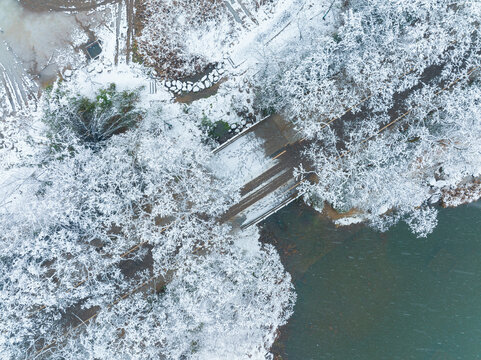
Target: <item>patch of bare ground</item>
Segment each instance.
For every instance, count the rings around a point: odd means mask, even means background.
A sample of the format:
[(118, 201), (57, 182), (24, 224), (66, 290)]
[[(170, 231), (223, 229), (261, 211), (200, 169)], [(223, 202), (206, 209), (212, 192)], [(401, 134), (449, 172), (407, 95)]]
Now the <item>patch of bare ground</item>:
[(446, 208), (447, 207), (455, 207), (464, 204), (470, 203), (481, 199), (481, 178), (477, 178), (471, 182), (460, 186), (454, 189), (448, 189), (443, 191), (441, 201), (441, 206)]
[(345, 212), (340, 212), (336, 211), (333, 207), (326, 203), (325, 202), (323, 210), (321, 214), (326, 217), (333, 221), (339, 220), (341, 219), (353, 217), (357, 215), (361, 215), (362, 214), (360, 210), (354, 208), (349, 210)]

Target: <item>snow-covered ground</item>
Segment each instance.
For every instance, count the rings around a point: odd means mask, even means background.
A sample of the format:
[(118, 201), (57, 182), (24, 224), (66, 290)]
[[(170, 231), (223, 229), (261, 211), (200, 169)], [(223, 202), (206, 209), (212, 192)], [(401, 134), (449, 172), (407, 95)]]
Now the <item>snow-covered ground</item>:
[(42, 84), (52, 81), (56, 76), (58, 71), (65, 67), (76, 67), (85, 62), (85, 58), (79, 48), (83, 44), (89, 40), (88, 32), (94, 29), (96, 25), (102, 23), (102, 19), (110, 9), (105, 7), (89, 12), (81, 12), (69, 14), (62, 12), (31, 12), (21, 7), (18, 1), (12, 0), (3, 0), (0, 4), (0, 40), (5, 41), (26, 69)]
[(309, 26), (313, 21), (317, 23), (322, 22), (325, 28), (324, 32), (328, 33), (332, 31), (338, 12), (339, 3), (334, 6), (324, 19), (322, 18), (329, 8), (331, 1), (322, 0), (320, 1), (310, 0), (306, 1), (294, 0), (278, 0), (269, 13), (264, 13), (264, 17), (260, 18), (259, 25), (245, 30), (238, 42), (234, 43), (228, 48), (224, 50), (224, 57), (228, 59), (232, 63), (236, 73), (243, 74), (250, 70), (250, 74), (257, 72), (259, 70), (257, 64), (267, 61), (277, 61), (272, 54), (278, 53), (289, 41), (302, 36), (302, 29)]
[(36, 84), (31, 80), (22, 64), (15, 55), (12, 50), (4, 40), (2, 40), (0, 35), (0, 120), (4, 118), (8, 115), (16, 112), (31, 103), (36, 93)]
[(0, 5), (0, 119), (21, 109), (34, 105), (39, 88), (55, 80), (59, 71), (67, 68), (74, 69), (84, 66), (87, 59), (80, 47), (89, 41), (89, 34), (94, 33), (105, 25), (104, 19), (115, 9), (115, 5), (107, 5), (88, 12), (65, 13), (61, 12), (32, 12), (21, 7), (17, 0), (1, 0)]
[(211, 163), (211, 168), (218, 177), (224, 179), (233, 179), (239, 188), (263, 173), (271, 167), (275, 165), (277, 161), (266, 157), (263, 146), (263, 140), (256, 137), (254, 133), (249, 133), (230, 144), (214, 156)]

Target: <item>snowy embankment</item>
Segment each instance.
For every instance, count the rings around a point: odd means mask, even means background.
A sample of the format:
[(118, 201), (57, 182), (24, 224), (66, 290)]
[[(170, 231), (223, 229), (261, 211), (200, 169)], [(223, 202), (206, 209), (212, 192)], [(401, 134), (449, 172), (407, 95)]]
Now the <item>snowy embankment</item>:
[(441, 202), (442, 206), (447, 207), (455, 207), (460, 205), (469, 203), (474, 202), (481, 199), (481, 182), (479, 178), (471, 181), (466, 184), (460, 185), (455, 188), (447, 189), (443, 190), (441, 198)]

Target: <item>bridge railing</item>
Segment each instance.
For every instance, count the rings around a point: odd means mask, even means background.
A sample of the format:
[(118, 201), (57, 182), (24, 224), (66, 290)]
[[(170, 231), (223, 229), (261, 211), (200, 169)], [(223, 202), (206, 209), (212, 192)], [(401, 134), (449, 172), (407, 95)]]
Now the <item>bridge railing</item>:
[(234, 142), (239, 138), (243, 136), (247, 133), (254, 130), (259, 124), (263, 122), (271, 116), (267, 116), (262, 119), (251, 126), (245, 129), (234, 136), (213, 150), (212, 153), (215, 154)]
[(257, 225), (257, 224), (266, 219), (291, 203), (304, 194), (300, 192), (296, 192), (292, 194), (286, 199), (279, 204), (274, 207), (263, 214), (245, 224), (240, 225), (242, 230), (243, 230), (251, 226)]

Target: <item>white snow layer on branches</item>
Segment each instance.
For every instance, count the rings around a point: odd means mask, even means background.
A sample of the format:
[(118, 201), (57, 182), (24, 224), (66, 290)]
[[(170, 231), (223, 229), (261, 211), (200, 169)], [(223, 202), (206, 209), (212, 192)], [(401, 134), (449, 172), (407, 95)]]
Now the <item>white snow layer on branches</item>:
[[(207, 152), (189, 146), (188, 138), (184, 138), (185, 148), (174, 140), (153, 132), (150, 138), (146, 133), (137, 140), (135, 133), (113, 137), (105, 148), (96, 153), (84, 147), (75, 157), (52, 161), (42, 168), (25, 170), (28, 175), (15, 192), (27, 192), (30, 196), (11, 194), (9, 198), (16, 202), (15, 206), (3, 207), (0, 214), (2, 266), (0, 278), (3, 288), (1, 294), (2, 330), (20, 342), (29, 341), (46, 333), (58, 333), (60, 329), (56, 321), (59, 313), (88, 298), (91, 305), (106, 305), (131, 288), (133, 280), (125, 277), (116, 266), (122, 260), (120, 254), (142, 241), (153, 244), (167, 253), (186, 244), (179, 241), (183, 238), (160, 237), (156, 220), (165, 218), (179, 221), (181, 216), (192, 211), (201, 211), (215, 216), (225, 208), (224, 197), (214, 190), (215, 185), (206, 172), (202, 172), (200, 163)], [(29, 317), (30, 313), (41, 306), (46, 306), (34, 320)], [(84, 286), (76, 288), (76, 284), (88, 278)]]
[(139, 53), (148, 64), (156, 69), (159, 75), (176, 78), (190, 76), (205, 70), (207, 65), (222, 62), (231, 48), (237, 46), (255, 33), (248, 29), (257, 29), (262, 21), (272, 16), (274, 9), (279, 5), (279, 1), (267, 0), (263, 1), (247, 0), (240, 2), (227, 2), (223, 0), (146, 0), (144, 6), (142, 34), (139, 38)]
[(233, 20), (229, 18), (226, 8), (222, 0), (180, 1), (167, 0), (169, 1), (149, 0), (145, 4), (145, 17), (143, 30), (139, 42), (139, 52), (148, 63), (155, 67), (161, 67), (159, 70), (170, 75), (190, 75), (200, 70), (210, 62), (222, 60), (222, 54), (217, 51), (223, 44), (228, 36)]
[(287, 113), (293, 121), (299, 121), (300, 128), (308, 137), (313, 137), (325, 122), (337, 116), (369, 95), (375, 95), (365, 104), (368, 108), (380, 111), (389, 107), (394, 92), (402, 91), (416, 84), (427, 66), (448, 62), (454, 70), (458, 70), (461, 63), (476, 53), (472, 50), (479, 49), (480, 38), (475, 32), (481, 12), (481, 4), (477, 2), (465, 2), (456, 5), (449, 1), (418, 0), (414, 1), (397, 0), (393, 1), (371, 0), (367, 1), (351, 1), (348, 8), (343, 8), (336, 30), (327, 29), (321, 20), (299, 22), (299, 36), (278, 48), (277, 53), (271, 49), (265, 59), (262, 71), (256, 76), (261, 82), (260, 89), (265, 106)]
[[(51, 359), (107, 358), (126, 359), (155, 359), (159, 357), (169, 359), (265, 359), (276, 335), (277, 328), (285, 323), (292, 313), (295, 296), (289, 274), (285, 272), (275, 249), (270, 245), (259, 247), (257, 230), (253, 229), (237, 235), (230, 235), (227, 228), (200, 221), (183, 223), (181, 232), (177, 230), (169, 236), (184, 237), (183, 241), (213, 243), (204, 255), (187, 254), (178, 262), (172, 279), (160, 293), (143, 294), (136, 293), (110, 307), (106, 302), (102, 305), (98, 316), (78, 331), (65, 335), (49, 336), (49, 328), (57, 319), (42, 315), (42, 327), (29, 330), (42, 337), (47, 345), (55, 339), (56, 345), (44, 353)], [(26, 327), (32, 320), (27, 316), (21, 323), (21, 329), (11, 323), (7, 326), (7, 307), (2, 305), (2, 334), (0, 338), (0, 347), (6, 359), (16, 359), (25, 353), (25, 349), (17, 347), (15, 343), (25, 336)], [(11, 334), (11, 327), (23, 332)], [(155, 253), (163, 253), (159, 248)]]
[(199, 226), (194, 235), (198, 240), (206, 236), (216, 243), (232, 242), (228, 248), (217, 245), (215, 250), (203, 255), (192, 255), (184, 259), (179, 265), (172, 280), (161, 293), (145, 296), (137, 294), (119, 303), (108, 311), (104, 311), (76, 338), (70, 338), (57, 348), (55, 356), (65, 359), (91, 358), (142, 359), (164, 358), (169, 359), (265, 359), (274, 340), (276, 329), (285, 323), (291, 314), (295, 297), (289, 275), (284, 270), (275, 249), (271, 246), (259, 247), (257, 230), (252, 229), (236, 238), (224, 234), (224, 230), (217, 228), (210, 230)]
[[(349, 7), (341, 8), (340, 20), (335, 30), (328, 32), (321, 21), (300, 23), (299, 37), (289, 42), (265, 62), (258, 76), (261, 105), (265, 108), (280, 111), (289, 117), (312, 143), (306, 158), (319, 180), (315, 185), (303, 184), (307, 199), (319, 207), (326, 200), (339, 210), (359, 209), (377, 228), (385, 229), (403, 217), (414, 232), (423, 236), (432, 231), (436, 223), (435, 210), (425, 206), (438, 201), (443, 187), (454, 187), (467, 179), (478, 176), (480, 170), (479, 127), (479, 81), (473, 81), (479, 74), (479, 69), (468, 78), (466, 74), (481, 64), (479, 25), (481, 3), (421, 0), (411, 1), (350, 1)], [(399, 123), (377, 136), (377, 131), (407, 111)], [(301, 168), (299, 174), (307, 175), (308, 171)], [(339, 119), (349, 109), (349, 116)]]
[[(438, 201), (443, 192), (456, 188), (468, 179), (473, 179), (481, 175), (481, 90), (480, 80), (476, 80), (434, 97), (428, 95), (437, 92), (437, 88), (425, 89), (423, 96), (424, 102), (405, 119), (410, 127), (383, 134), (363, 144), (356, 139), (346, 145), (349, 152), (340, 159), (335, 152), (319, 147), (312, 147), (307, 154), (313, 161), (316, 173), (322, 181), (314, 185), (306, 185), (305, 189), (309, 194), (332, 203), (336, 209), (343, 210), (354, 208), (362, 210), (367, 218), (383, 230), (403, 216), (413, 231), (421, 235), (425, 235), (433, 230), (436, 224), (435, 210), (426, 208), (429, 203)], [(395, 209), (394, 213), (384, 214), (391, 209)]]
[[(278, 326), (286, 321), (292, 310), (293, 294), (289, 278), (272, 248), (259, 249), (256, 233), (241, 234), (235, 245), (229, 227), (215, 225), (214, 219), (225, 211), (238, 199), (238, 184), (216, 178), (209, 169), (212, 157), (210, 148), (203, 144), (201, 129), (173, 105), (165, 105), (165, 113), (155, 107), (143, 110), (143, 120), (124, 133), (115, 135), (94, 147), (88, 146), (64, 128), (61, 136), (51, 136), (51, 129), (39, 121), (46, 113), (30, 114), (29, 124), (17, 128), (5, 125), (20, 150), (0, 148), (0, 182), (2, 186), (0, 214), (0, 285), (0, 352), (5, 359), (17, 359), (55, 341), (64, 342), (63, 335), (71, 325), (70, 318), (90, 309), (100, 309), (99, 319), (92, 327), (110, 326), (110, 342), (118, 344), (109, 350), (134, 358), (157, 358), (161, 353), (176, 359), (176, 354), (195, 350), (192, 356), (220, 356), (231, 351), (240, 358), (247, 353), (257, 357), (269, 350)], [(148, 299), (135, 296), (110, 314), (108, 306), (154, 274), (167, 278), (175, 274), (164, 295), (153, 295)], [(139, 243), (152, 245), (152, 264), (132, 275), (122, 270), (123, 253)], [(66, 337), (67, 343), (86, 352), (85, 358), (95, 357), (102, 341), (86, 349), (74, 333)], [(110, 316), (129, 322), (128, 337), (116, 338), (117, 330), (110, 321)], [(56, 117), (59, 104), (70, 107), (62, 98), (60, 102), (50, 101), (45, 106)], [(73, 82), (58, 93), (68, 99), (77, 85)], [(140, 262), (148, 255), (146, 249), (141, 248), (130, 256)], [(61, 346), (48, 350), (48, 357), (57, 358), (62, 350)], [(143, 340), (163, 344), (152, 357), (153, 345)], [(88, 328), (81, 340), (95, 335)], [(198, 302), (200, 307), (186, 306)], [(157, 321), (168, 318), (162, 325)], [(213, 339), (226, 345), (212, 343)], [(247, 241), (251, 246), (240, 246)]]

